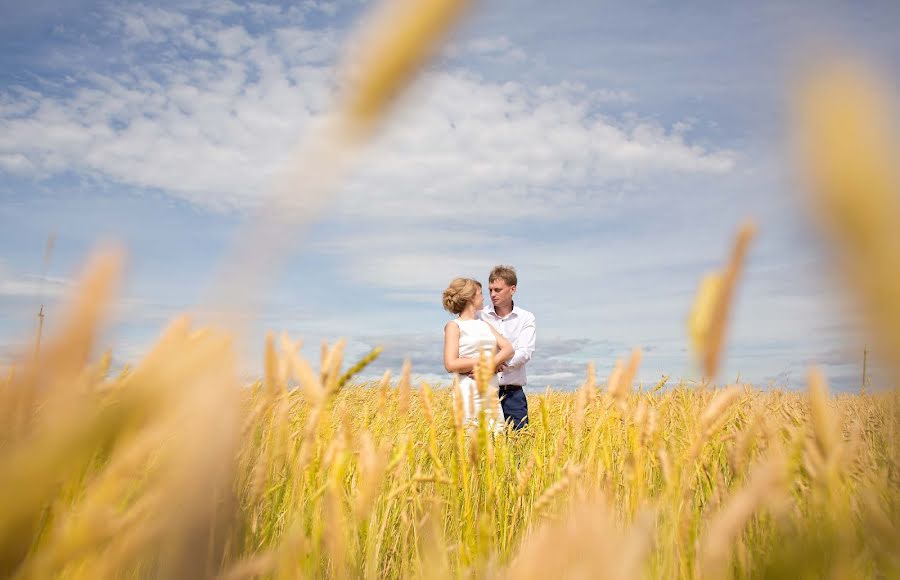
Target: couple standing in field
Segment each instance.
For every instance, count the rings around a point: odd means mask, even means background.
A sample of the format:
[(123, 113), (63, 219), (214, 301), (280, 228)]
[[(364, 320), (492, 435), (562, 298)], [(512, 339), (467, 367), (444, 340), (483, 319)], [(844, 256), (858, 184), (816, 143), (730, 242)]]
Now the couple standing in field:
[(454, 278), (443, 293), (443, 309), (458, 316), (444, 326), (444, 365), (447, 371), (461, 375), (458, 394), (461, 398), (466, 422), (473, 421), (486, 401), (482, 401), (473, 374), (481, 352), (493, 351), (494, 370), (486, 396), (499, 396), (503, 414), (503, 421), (512, 425), (513, 429), (520, 429), (528, 425), (528, 408), (524, 388), (526, 384), (525, 368), (532, 356), (535, 346), (535, 319), (533, 314), (515, 305), (513, 299), (517, 285), (517, 276), (514, 267), (498, 265), (489, 273), (490, 304), (485, 308), (481, 283), (471, 278)]

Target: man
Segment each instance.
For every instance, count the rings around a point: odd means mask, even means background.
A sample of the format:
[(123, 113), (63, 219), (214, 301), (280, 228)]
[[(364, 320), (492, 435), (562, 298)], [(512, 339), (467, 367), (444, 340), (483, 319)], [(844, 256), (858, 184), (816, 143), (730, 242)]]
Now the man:
[(478, 317), (491, 325), (512, 344), (514, 351), (513, 358), (499, 368), (498, 379), (502, 410), (507, 421), (512, 423), (514, 429), (520, 429), (528, 425), (528, 410), (524, 387), (527, 381), (525, 367), (531, 359), (535, 346), (535, 318), (533, 314), (515, 305), (513, 299), (517, 286), (516, 270), (512, 266), (498, 265), (490, 272), (489, 279), (490, 304), (478, 313)]

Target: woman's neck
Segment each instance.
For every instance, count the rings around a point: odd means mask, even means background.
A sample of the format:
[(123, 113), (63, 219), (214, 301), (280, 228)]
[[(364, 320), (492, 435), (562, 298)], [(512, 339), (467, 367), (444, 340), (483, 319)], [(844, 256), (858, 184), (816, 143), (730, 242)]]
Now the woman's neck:
[(474, 305), (470, 304), (459, 314), (459, 320), (474, 320), (476, 311)]

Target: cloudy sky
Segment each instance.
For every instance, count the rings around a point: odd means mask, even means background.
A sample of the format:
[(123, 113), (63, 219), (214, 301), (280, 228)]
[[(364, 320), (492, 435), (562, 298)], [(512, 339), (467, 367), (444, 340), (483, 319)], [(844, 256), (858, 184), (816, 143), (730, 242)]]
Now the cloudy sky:
[[(317, 356), (320, 340), (345, 337), (352, 357), (379, 343), (387, 350), (370, 372), (396, 369), (409, 356), (420, 377), (441, 378), (442, 290), (458, 274), (485, 280), (492, 264), (513, 263), (521, 276), (517, 302), (537, 315), (538, 348), (529, 373), (531, 386), (573, 387), (592, 359), (602, 376), (635, 345), (645, 349), (641, 380), (697, 376), (687, 346), (685, 320), (701, 276), (723, 262), (737, 224), (749, 216), (760, 225), (734, 316), (723, 378), (800, 388), (809, 363), (820, 363), (838, 388), (858, 388), (863, 342), (809, 221), (787, 145), (786, 103), (801, 66), (832, 50), (864, 57), (898, 86), (900, 4), (895, 2), (691, 3), (497, 0), (480, 2), (359, 158), (314, 224), (285, 239), (290, 255), (260, 306), (250, 343), (260, 345), (265, 328), (305, 338), (307, 356)], [(205, 0), (147, 4), (87, 0), (0, 2), (0, 355), (8, 362), (34, 332), (38, 306), (46, 303), (48, 329), (90, 250), (103, 240), (117, 240), (128, 250), (127, 277), (106, 339), (119, 363), (137, 359), (174, 314), (194, 308), (218, 292), (212, 279), (244, 233), (238, 226), (269, 196), (278, 173), (335, 102), (347, 49), (369, 5), (359, 1), (240, 2)], [(55, 233), (55, 251), (46, 273), (41, 266), (45, 241)]]

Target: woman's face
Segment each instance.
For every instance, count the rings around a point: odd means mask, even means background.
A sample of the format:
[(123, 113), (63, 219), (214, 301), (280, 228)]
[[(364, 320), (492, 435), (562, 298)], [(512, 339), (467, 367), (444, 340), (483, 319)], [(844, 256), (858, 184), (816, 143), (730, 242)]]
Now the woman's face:
[(484, 306), (483, 299), (483, 295), (481, 287), (477, 287), (476, 293), (473, 299), (473, 303), (476, 310), (481, 310)]

